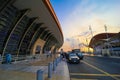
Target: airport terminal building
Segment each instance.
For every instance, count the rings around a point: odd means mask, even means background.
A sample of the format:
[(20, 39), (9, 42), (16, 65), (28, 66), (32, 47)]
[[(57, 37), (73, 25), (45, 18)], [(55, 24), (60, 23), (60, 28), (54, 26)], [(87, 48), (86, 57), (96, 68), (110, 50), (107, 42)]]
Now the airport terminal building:
[(18, 55), (16, 56), (22, 55), (41, 54), (46, 50), (50, 50), (55, 51), (59, 49), (63, 44), (63, 35), (60, 24), (52, 7), (49, 0), (0, 0), (0, 53), (3, 58), (5, 55), (5, 54), (9, 53), (13, 55)]
[(95, 35), (91, 40), (89, 46), (94, 49), (94, 54), (96, 55), (101, 54), (99, 55), (110, 56), (120, 56), (120, 32), (118, 33), (103, 33)]

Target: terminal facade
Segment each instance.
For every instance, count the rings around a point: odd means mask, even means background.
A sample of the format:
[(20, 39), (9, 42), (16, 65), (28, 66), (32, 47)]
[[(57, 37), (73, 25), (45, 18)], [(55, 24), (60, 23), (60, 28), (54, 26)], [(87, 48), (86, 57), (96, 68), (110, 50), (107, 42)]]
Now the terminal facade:
[(45, 50), (49, 50), (54, 51), (58, 50), (63, 44), (63, 35), (60, 24), (52, 7), (49, 0), (0, 0), (0, 53), (2, 57), (9, 53), (13, 55), (18, 55), (16, 56), (23, 55), (40, 54), (44, 53)]

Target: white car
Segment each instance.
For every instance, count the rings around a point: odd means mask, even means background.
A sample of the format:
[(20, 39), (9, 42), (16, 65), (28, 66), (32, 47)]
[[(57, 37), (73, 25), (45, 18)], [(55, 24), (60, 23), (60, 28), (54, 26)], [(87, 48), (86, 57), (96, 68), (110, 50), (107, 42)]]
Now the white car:
[(68, 59), (69, 62), (72, 63), (80, 63), (80, 60), (78, 56), (74, 53), (70, 53)]

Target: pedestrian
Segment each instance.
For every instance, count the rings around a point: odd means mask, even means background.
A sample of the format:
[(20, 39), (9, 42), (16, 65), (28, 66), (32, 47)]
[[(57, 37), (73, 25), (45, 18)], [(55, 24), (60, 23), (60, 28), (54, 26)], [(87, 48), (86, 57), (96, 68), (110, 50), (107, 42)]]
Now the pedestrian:
[(2, 57), (0, 53), (0, 63), (2, 61)]
[(62, 48), (60, 53), (63, 61), (64, 59), (65, 61), (65, 55), (63, 51), (63, 49)]
[(49, 56), (52, 57), (51, 49), (49, 52)]
[(62, 56), (63, 52), (63, 49), (61, 49), (60, 54), (61, 57), (64, 57)]
[(10, 53), (6, 54), (6, 62), (7, 64), (11, 64), (11, 62), (12, 58)]
[(47, 59), (49, 56), (49, 55), (48, 51), (45, 51)]

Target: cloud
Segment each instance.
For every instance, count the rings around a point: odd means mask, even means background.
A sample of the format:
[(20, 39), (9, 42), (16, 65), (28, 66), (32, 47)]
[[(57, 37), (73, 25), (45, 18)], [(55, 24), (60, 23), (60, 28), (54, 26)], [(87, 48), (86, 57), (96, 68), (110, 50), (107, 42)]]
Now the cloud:
[[(93, 31), (97, 32), (95, 34), (102, 32), (104, 32), (104, 27), (105, 23), (107, 25), (111, 25), (113, 26), (119, 23), (120, 19), (119, 15), (120, 13), (120, 11), (115, 9), (119, 6), (115, 6), (111, 8), (111, 5), (103, 4), (101, 7), (99, 4), (92, 0), (82, 0), (82, 2), (77, 5), (76, 6), (74, 10), (70, 13), (66, 15), (66, 19), (63, 20), (63, 24), (62, 24), (65, 36), (65, 37), (77, 35), (83, 32), (89, 31), (89, 26), (90, 24), (93, 30)], [(99, 0), (95, 0), (97, 1)], [(91, 1), (93, 2), (90, 2)], [(112, 33), (112, 30), (111, 31)]]

